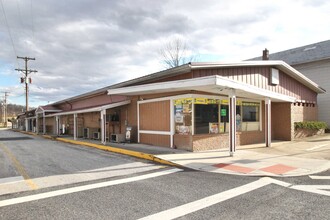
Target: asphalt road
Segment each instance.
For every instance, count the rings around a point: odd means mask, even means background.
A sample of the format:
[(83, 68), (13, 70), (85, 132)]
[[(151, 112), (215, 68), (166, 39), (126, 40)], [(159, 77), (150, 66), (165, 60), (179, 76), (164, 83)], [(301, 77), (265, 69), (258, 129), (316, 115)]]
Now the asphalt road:
[(266, 178), (226, 175), (173, 168), (99, 150), (49, 140), (36, 136), (30, 136), (10, 131), (0, 130), (0, 219), (160, 219), (312, 219), (329, 219), (330, 187), (329, 171), (312, 176), (306, 176), (290, 178)]

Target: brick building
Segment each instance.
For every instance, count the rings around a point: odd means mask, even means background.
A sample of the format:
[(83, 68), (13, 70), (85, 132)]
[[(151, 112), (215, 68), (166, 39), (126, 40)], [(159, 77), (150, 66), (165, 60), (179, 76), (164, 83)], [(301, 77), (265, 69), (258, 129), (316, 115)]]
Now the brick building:
[(317, 95), (326, 91), (287, 64), (281, 61), (247, 61), (234, 63), (191, 63), (117, 84), (41, 107), (36, 110), (35, 118), (37, 126), (36, 132), (58, 135), (70, 135), (75, 138), (92, 138), (99, 139), (103, 143), (110, 141), (123, 141), (126, 137), (125, 133), (128, 127), (131, 128), (131, 141), (135, 142), (167, 147), (174, 147), (191, 151), (198, 151), (228, 147), (234, 153), (236, 145), (241, 145), (265, 142), (266, 146), (270, 145), (272, 140), (294, 140), (294, 121), (317, 120)]

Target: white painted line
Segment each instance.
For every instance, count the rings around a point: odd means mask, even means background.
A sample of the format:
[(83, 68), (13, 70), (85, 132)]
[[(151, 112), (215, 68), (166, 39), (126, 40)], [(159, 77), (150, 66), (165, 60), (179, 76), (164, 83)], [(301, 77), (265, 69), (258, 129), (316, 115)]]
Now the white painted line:
[(329, 190), (330, 190), (330, 185), (297, 185), (290, 187), (290, 188), (302, 191), (306, 191), (307, 192), (319, 194), (327, 196), (330, 196), (330, 191), (326, 191)]
[(24, 178), (21, 176), (14, 176), (16, 177), (1, 178), (0, 180), (0, 184), (6, 184), (22, 181), (24, 181)]
[(49, 192), (38, 194), (22, 197), (16, 198), (0, 201), (0, 207), (1, 207), (22, 203), (32, 201), (49, 198), (62, 195), (89, 190), (99, 188), (105, 187), (127, 183), (157, 177), (174, 173), (178, 172), (183, 170), (179, 169), (175, 168), (175, 169), (166, 170), (158, 172), (137, 176), (127, 178), (98, 183), (87, 185), (75, 187), (59, 190)]
[(318, 145), (314, 147), (307, 149), (305, 150), (308, 151), (313, 151), (313, 150), (321, 148), (328, 145), (329, 144), (324, 144), (322, 145)]
[(258, 180), (223, 192), (192, 202), (170, 209), (139, 219), (142, 220), (160, 220), (158, 219), (167, 220), (174, 219), (191, 213), (208, 207), (235, 197), (273, 183), (288, 187), (291, 184), (269, 178), (262, 178)]
[(312, 179), (325, 180), (330, 180), (330, 176), (308, 176)]

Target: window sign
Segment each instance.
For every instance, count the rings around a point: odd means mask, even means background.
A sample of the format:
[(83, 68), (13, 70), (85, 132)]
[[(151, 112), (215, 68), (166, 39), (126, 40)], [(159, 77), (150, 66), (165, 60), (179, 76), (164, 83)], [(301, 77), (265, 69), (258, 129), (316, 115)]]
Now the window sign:
[(192, 118), (192, 106), (193, 100), (192, 98), (189, 98), (185, 99), (180, 99), (174, 100), (174, 110), (175, 116), (174, 115), (175, 126), (175, 130), (176, 134), (180, 134), (184, 135), (191, 134)]
[(202, 98), (196, 98), (194, 103), (197, 104), (208, 104), (208, 99)]
[(219, 123), (209, 123), (209, 133), (211, 134), (215, 134), (219, 133)]
[(174, 104), (175, 106), (183, 104), (192, 104), (193, 100), (192, 98), (188, 98), (184, 99), (185, 98), (181, 99), (178, 99), (174, 101)]
[(220, 114), (222, 116), (227, 116), (227, 109), (222, 108)]
[[(225, 100), (221, 100), (221, 104), (224, 105), (229, 105), (229, 100), (223, 99)], [(242, 101), (240, 100), (236, 100), (236, 105), (241, 105), (242, 103)]]
[(211, 104), (219, 104), (220, 102), (220, 100), (216, 99), (199, 98), (198, 98), (195, 98), (194, 103), (195, 104), (206, 104), (204, 105)]

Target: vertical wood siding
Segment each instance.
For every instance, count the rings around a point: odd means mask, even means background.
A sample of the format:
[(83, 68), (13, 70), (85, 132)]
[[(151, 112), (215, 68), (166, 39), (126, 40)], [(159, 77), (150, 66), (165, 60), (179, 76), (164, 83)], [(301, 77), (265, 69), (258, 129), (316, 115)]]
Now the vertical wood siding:
[(271, 67), (242, 67), (240, 68), (229, 68), (213, 69), (197, 70), (193, 70), (193, 77), (195, 78), (209, 76), (213, 75), (217, 75), (248, 84), (267, 90), (281, 94), (294, 97), (301, 100), (311, 101), (316, 101), (317, 93), (308, 88), (296, 80), (279, 70), (279, 85), (270, 85), (270, 77)]
[(168, 101), (161, 101), (157, 102), (147, 103), (140, 104), (140, 130), (144, 130), (163, 131), (170, 131), (170, 101), (166, 100)]
[(170, 136), (168, 135), (150, 134), (140, 134), (140, 143), (155, 145), (155, 146), (170, 147)]

